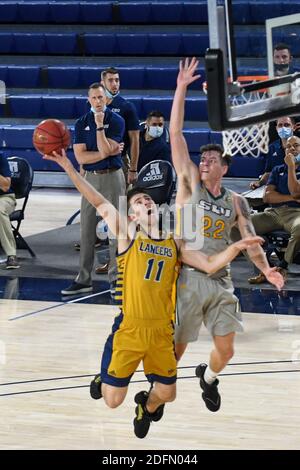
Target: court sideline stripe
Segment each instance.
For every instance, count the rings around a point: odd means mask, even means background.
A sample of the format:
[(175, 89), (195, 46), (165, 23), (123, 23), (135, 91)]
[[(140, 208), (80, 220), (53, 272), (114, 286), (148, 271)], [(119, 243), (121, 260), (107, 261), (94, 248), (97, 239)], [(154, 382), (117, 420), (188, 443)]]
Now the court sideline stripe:
[(9, 321), (12, 321), (27, 317), (33, 315), (40, 313), (57, 308), (65, 305), (74, 303), (97, 296), (110, 292), (110, 289), (104, 291), (93, 294), (75, 299), (66, 302), (62, 302), (56, 305), (50, 307), (46, 307), (42, 309), (31, 312), (18, 316), (10, 318)]
[[(93, 377), (97, 374), (93, 373), (94, 374), (86, 374), (70, 376), (66, 376), (50, 378), (42, 379), (36, 379), (21, 381), (16, 382), (0, 383), (0, 387), (3, 386), (16, 385), (21, 384), (41, 382), (48, 381), (65, 380), (77, 378)], [(283, 360), (279, 361), (256, 361), (252, 362), (230, 363), (226, 365), (228, 366), (252, 365), (274, 364), (283, 363), (296, 363), (300, 362), (300, 360)], [(194, 368), (198, 366), (179, 366), (176, 370), (180, 370)], [(135, 373), (142, 373), (145, 371), (141, 370), (136, 370)], [(229, 374), (224, 374), (227, 375)]]
[[(44, 389), (24, 391), (19, 392), (15, 392), (0, 394), (0, 398), (1, 397), (26, 394), (43, 392), (56, 391), (74, 389), (82, 388), (86, 388), (90, 386), (89, 384), (87, 385), (83, 385), (64, 387)], [(269, 374), (276, 373), (283, 373), (300, 372), (300, 369), (290, 370), (268, 371), (245, 372), (225, 374), (219, 374), (219, 376), (224, 376), (247, 375)], [(177, 380), (188, 379), (194, 379), (198, 377), (194, 376), (185, 376), (183, 377), (177, 377)], [(148, 383), (147, 379), (140, 380), (129, 382), (132, 383)]]

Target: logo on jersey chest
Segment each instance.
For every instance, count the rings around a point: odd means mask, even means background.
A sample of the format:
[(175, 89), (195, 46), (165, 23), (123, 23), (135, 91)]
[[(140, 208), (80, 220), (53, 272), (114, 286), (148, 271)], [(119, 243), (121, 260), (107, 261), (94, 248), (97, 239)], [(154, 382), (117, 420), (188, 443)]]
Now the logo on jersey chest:
[(221, 207), (223, 206), (218, 206), (217, 204), (213, 203), (203, 200), (199, 200), (198, 205), (207, 212), (210, 212), (219, 216), (223, 216), (227, 218), (230, 218), (232, 214), (232, 209)]
[(151, 254), (158, 255), (166, 257), (172, 257), (173, 253), (172, 249), (168, 247), (160, 246), (149, 243), (142, 241), (139, 246), (139, 250), (143, 252), (146, 252)]

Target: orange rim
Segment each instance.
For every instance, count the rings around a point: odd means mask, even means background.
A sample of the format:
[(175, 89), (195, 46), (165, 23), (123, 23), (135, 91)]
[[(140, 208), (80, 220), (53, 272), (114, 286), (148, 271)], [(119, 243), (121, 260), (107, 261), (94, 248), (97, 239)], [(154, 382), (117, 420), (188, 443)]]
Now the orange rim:
[[(241, 83), (250, 83), (264, 81), (269, 79), (269, 76), (265, 75), (246, 75), (244, 76), (238, 76), (237, 81)], [(263, 88), (256, 90), (262, 93), (264, 93), (268, 91), (268, 88)]]
[[(237, 81), (241, 83), (245, 83), (250, 82), (248, 83), (263, 81), (270, 79), (268, 75), (246, 75), (244, 76), (238, 76)], [(206, 92), (207, 90), (207, 81), (204, 81), (202, 85), (203, 90)], [(268, 92), (268, 88), (264, 88), (256, 90), (262, 92)], [(228, 82), (230, 83), (231, 81), (229, 77), (228, 78)]]

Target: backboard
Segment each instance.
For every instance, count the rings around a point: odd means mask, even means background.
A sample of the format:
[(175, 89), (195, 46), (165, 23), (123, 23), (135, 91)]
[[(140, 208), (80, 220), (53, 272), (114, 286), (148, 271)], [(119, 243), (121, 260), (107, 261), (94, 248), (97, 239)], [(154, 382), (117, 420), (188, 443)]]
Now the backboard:
[[(297, 59), (300, 71), (300, 6), (294, 6), (299, 12), (294, 14), (267, 18), (283, 11), (275, 8), (274, 2), (270, 2), (270, 8), (266, 8), (266, 2), (243, 2), (235, 0), (208, 0), (209, 38), (210, 46), (206, 53), (205, 58), (208, 104), (208, 118), (210, 126), (213, 130), (219, 131), (244, 127), (256, 123), (273, 120), (282, 116), (300, 115), (300, 74), (297, 70)], [(239, 76), (244, 75), (269, 75), (268, 79), (248, 84), (239, 80)], [(269, 90), (264, 99), (250, 100), (237, 99), (255, 91), (258, 96), (261, 89)], [(282, 57), (288, 51), (281, 46), (288, 46), (291, 52), (288, 68), (284, 62), (280, 64)], [(275, 48), (279, 45), (279, 51), (275, 52)], [(273, 62), (276, 55), (277, 64)], [(261, 19), (262, 12), (266, 17)]]

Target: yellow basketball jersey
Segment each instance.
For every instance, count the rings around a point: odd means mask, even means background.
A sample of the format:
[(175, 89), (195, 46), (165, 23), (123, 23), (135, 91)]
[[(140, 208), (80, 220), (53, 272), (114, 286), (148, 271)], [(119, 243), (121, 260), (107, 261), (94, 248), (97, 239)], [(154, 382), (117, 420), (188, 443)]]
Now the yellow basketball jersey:
[(150, 238), (140, 230), (125, 252), (117, 256), (118, 270), (118, 277), (116, 291), (116, 300), (119, 300), (124, 317), (140, 320), (146, 325), (152, 326), (156, 321), (160, 323), (164, 322), (167, 323), (174, 319), (176, 291), (176, 281), (179, 269), (177, 248), (173, 238), (159, 240)]

